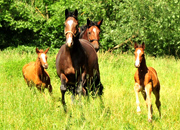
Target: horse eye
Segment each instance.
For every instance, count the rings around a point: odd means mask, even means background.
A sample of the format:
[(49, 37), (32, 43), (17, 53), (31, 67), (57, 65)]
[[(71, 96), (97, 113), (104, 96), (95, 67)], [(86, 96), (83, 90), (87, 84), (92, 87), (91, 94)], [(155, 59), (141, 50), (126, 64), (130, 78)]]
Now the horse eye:
[(91, 32), (88, 32), (88, 34), (91, 34)]

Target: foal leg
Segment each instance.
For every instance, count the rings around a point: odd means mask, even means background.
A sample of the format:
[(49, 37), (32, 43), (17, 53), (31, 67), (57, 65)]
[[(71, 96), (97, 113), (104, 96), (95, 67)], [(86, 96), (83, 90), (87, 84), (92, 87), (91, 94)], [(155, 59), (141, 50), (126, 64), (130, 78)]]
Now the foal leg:
[(147, 96), (146, 100), (146, 104), (148, 109), (148, 121), (151, 122), (152, 120), (152, 113), (153, 109), (152, 111), (151, 97), (152, 87), (151, 83), (147, 84), (145, 87), (145, 91)]
[(139, 91), (141, 90), (140, 87), (141, 86), (137, 83), (135, 83), (135, 87), (134, 87), (136, 98), (137, 111), (138, 113), (141, 112), (140, 105), (139, 98), (138, 94), (139, 96)]
[(160, 86), (159, 84), (155, 90), (153, 90), (153, 94), (154, 93), (156, 99), (155, 103), (157, 107), (159, 112), (159, 116), (161, 117), (161, 110), (160, 106), (161, 108), (160, 95)]
[(49, 83), (48, 90), (50, 94), (51, 96), (52, 94), (52, 85), (50, 84)]

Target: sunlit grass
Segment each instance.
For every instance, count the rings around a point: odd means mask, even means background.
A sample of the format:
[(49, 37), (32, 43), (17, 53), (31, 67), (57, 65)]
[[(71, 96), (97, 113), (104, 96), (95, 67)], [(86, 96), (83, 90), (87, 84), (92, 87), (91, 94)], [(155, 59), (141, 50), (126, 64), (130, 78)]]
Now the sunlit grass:
[(20, 48), (0, 51), (0, 86), (1, 90), (0, 97), (0, 128), (3, 129), (144, 129), (179, 129), (180, 125), (180, 113), (179, 115), (180, 107), (180, 91), (179, 87), (180, 83), (180, 70), (179, 72), (180, 61), (175, 59), (172, 57), (163, 57), (154, 58), (146, 55), (146, 60), (147, 66), (153, 66), (157, 71), (161, 86), (161, 98), (162, 108), (161, 106), (162, 116), (160, 119), (157, 108), (155, 106), (155, 98), (153, 94), (152, 99), (152, 103), (154, 110), (152, 123), (148, 123), (147, 118), (147, 111), (145, 102), (140, 94), (140, 100), (142, 112), (139, 116), (136, 112), (136, 107), (134, 89), (134, 74), (136, 70), (134, 66), (134, 56), (129, 54), (118, 54), (118, 55), (102, 52), (98, 54), (101, 77), (101, 80), (104, 86), (104, 95), (102, 96), (103, 104), (99, 98), (92, 99), (91, 96), (88, 102), (83, 96), (80, 103), (77, 98), (75, 105), (71, 103), (71, 94), (66, 92), (67, 113), (64, 112), (61, 102), (60, 81), (56, 73), (55, 60), (58, 50), (50, 50), (48, 53), (48, 61), (49, 65), (48, 72), (51, 78), (51, 82), (53, 89), (53, 94), (52, 98), (46, 90), (45, 92), (45, 96), (39, 93), (35, 88), (31, 90), (27, 87), (22, 75), (22, 68), (25, 64), (36, 60), (37, 56), (35, 52), (35, 48)]

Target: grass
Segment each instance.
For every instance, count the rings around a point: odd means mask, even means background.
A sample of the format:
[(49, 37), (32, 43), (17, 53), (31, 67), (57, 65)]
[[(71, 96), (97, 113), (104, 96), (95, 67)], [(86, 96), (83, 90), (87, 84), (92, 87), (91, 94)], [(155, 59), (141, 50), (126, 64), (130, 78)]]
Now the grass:
[(179, 87), (180, 83), (180, 70), (179, 72), (180, 61), (175, 59), (172, 57), (160, 57), (156, 58), (146, 55), (146, 62), (148, 66), (154, 67), (157, 71), (161, 86), (161, 101), (162, 105), (161, 109), (162, 113), (161, 119), (155, 106), (155, 98), (153, 94), (152, 99), (152, 103), (154, 110), (152, 123), (148, 123), (147, 118), (147, 111), (145, 102), (140, 94), (141, 111), (142, 109), (140, 116), (136, 112), (136, 107), (134, 89), (134, 74), (136, 70), (134, 66), (134, 56), (129, 54), (118, 54), (102, 53), (104, 52), (98, 53), (101, 76), (101, 80), (104, 86), (103, 104), (99, 98), (94, 99), (90, 98), (89, 102), (83, 97), (81, 103), (77, 102), (74, 104), (71, 103), (71, 93), (66, 93), (67, 113), (64, 112), (61, 102), (60, 81), (56, 73), (55, 62), (56, 55), (58, 51), (57, 49), (52, 49), (47, 53), (49, 66), (48, 70), (53, 88), (53, 97), (49, 96), (48, 91), (45, 91), (45, 97), (36, 90), (36, 88), (29, 90), (22, 76), (22, 68), (25, 64), (36, 60), (37, 56), (33, 47), (24, 47), (22, 46), (15, 49), (7, 49), (0, 52), (0, 86), (1, 90), (0, 95), (0, 129), (4, 130), (9, 129), (76, 129), (108, 129), (106, 130), (117, 129), (164, 129), (179, 129), (180, 125), (180, 113), (179, 115), (180, 107), (180, 91)]

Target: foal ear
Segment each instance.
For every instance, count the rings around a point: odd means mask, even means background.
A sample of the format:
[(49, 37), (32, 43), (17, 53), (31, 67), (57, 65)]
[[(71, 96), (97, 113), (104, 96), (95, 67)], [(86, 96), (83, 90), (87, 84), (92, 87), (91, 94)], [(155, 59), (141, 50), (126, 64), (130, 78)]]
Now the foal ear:
[(36, 46), (36, 52), (37, 54), (41, 52), (39, 50)]
[(134, 47), (135, 49), (139, 46), (138, 45), (137, 43), (134, 43)]
[(45, 55), (49, 50), (49, 48), (48, 48), (44, 51)]
[(143, 41), (142, 46), (142, 48), (145, 49), (145, 43)]
[(68, 18), (69, 14), (69, 13), (68, 9), (65, 10), (65, 14), (66, 20)]
[(103, 19), (98, 22), (97, 23), (98, 26), (100, 27), (103, 21)]

